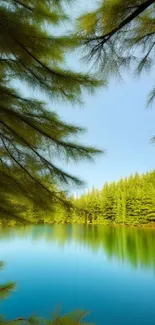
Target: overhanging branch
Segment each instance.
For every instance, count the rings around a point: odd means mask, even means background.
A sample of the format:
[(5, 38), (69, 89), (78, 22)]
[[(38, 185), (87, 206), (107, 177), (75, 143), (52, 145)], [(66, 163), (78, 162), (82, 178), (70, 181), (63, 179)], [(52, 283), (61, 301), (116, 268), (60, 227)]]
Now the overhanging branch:
[(118, 32), (124, 27), (131, 22), (138, 16), (154, 3), (155, 3), (155, 0), (147, 0), (136, 8), (136, 10), (135, 10), (128, 16), (117, 26), (114, 28), (108, 33), (104, 35), (94, 37), (87, 40), (86, 40), (85, 44), (90, 43), (94, 41), (96, 41), (98, 44), (94, 46), (94, 52), (95, 52), (107, 42), (112, 36)]

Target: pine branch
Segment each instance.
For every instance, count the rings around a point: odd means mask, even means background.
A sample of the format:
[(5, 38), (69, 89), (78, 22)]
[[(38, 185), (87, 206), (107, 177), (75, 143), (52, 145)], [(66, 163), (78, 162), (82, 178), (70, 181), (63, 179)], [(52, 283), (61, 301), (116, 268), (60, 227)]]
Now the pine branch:
[(3, 144), (5, 148), (9, 155), (16, 164), (22, 169), (23, 169), (26, 174), (36, 183), (40, 186), (50, 194), (51, 194), (50, 190), (46, 187), (34, 177), (32, 175), (18, 160), (14, 157), (6, 145), (4, 139), (3, 140), (3, 136), (1, 133), (1, 137), (0, 135)]
[[(3, 144), (6, 150), (12, 159), (21, 169), (23, 169), (26, 174), (36, 183), (42, 188), (51, 196), (53, 195), (56, 199), (65, 205), (69, 207), (71, 207), (72, 206), (70, 202), (65, 199), (64, 199), (60, 196), (58, 195), (62, 195), (60, 194), (65, 193), (65, 191), (61, 191), (61, 192), (49, 190), (44, 184), (34, 177), (32, 175), (20, 162), (19, 164), (19, 161), (13, 156), (8, 148), (5, 143), (3, 139), (3, 135), (0, 136), (2, 141), (3, 141)], [(66, 174), (69, 176), (71, 175)], [(19, 185), (18, 183), (17, 185)]]
[[(33, 115), (31, 115), (31, 119), (26, 117), (26, 114), (24, 118), (24, 115), (9, 109), (5, 107), (0, 107), (3, 109), (7, 111), (12, 115), (18, 118), (29, 126), (33, 129), (40, 133), (43, 136), (51, 140), (63, 149), (65, 150), (69, 149), (82, 151), (80, 152), (86, 155), (90, 154), (89, 153), (89, 149), (91, 154), (96, 153), (101, 153), (101, 150), (94, 149), (90, 147), (87, 147), (87, 148), (83, 146), (72, 144), (73, 143), (68, 141), (66, 142), (64, 141), (52, 136), (52, 135), (46, 132), (45, 129), (40, 128), (40, 126), (35, 124), (32, 119)], [(91, 156), (90, 158), (92, 159)], [(86, 158), (88, 158), (87, 156)]]
[[(0, 298), (4, 299), (4, 298), (8, 296), (10, 292), (11, 291), (15, 289), (15, 283), (13, 282), (9, 282), (11, 283), (7, 283), (3, 285), (0, 285)], [(0, 209), (1, 212), (3, 210), (1, 209)]]
[(147, 60), (147, 59), (149, 56), (155, 45), (155, 42), (153, 42), (153, 43), (149, 50), (143, 58), (139, 64), (137, 68), (137, 72), (140, 73), (142, 70)]
[(41, 160), (50, 171), (55, 171), (58, 176), (62, 178), (66, 183), (67, 179), (67, 178), (77, 183), (77, 184), (81, 184), (82, 182), (77, 178), (73, 177), (67, 173), (63, 171), (63, 172), (53, 164), (50, 162), (48, 160), (38, 153), (38, 151), (33, 148), (28, 141), (27, 141), (16, 131), (9, 126), (4, 122), (0, 120), (0, 123), (3, 125), (20, 140), (30, 149), (31, 149), (34, 154)]
[(155, 0), (148, 0), (146, 1), (138, 6), (139, 7), (128, 16), (117, 26), (108, 33), (104, 35), (100, 36), (95, 36), (97, 37), (90, 38), (87, 40), (86, 40), (85, 44), (91, 43), (92, 41), (96, 41), (99, 43), (93, 48), (92, 53), (94, 53), (100, 49), (98, 48), (102, 48), (105, 43), (109, 40), (110, 40), (111, 37), (118, 32), (124, 27), (128, 24), (130, 23), (138, 16), (148, 8), (155, 2)]
[(21, 2), (23, 1), (17, 0), (13, 0), (13, 1), (26, 9), (27, 9), (32, 12), (33, 12), (33, 8), (29, 6), (25, 3)]
[(21, 317), (17, 318), (16, 318), (12, 320), (11, 320), (5, 324), (7, 325), (11, 324), (15, 322), (26, 322), (30, 323), (30, 320), (28, 318)]
[[(90, 159), (93, 155), (101, 152), (90, 147), (86, 147), (69, 140), (71, 136), (76, 134), (83, 129), (75, 127), (60, 120), (58, 116), (46, 108), (46, 104), (40, 101), (28, 99), (16, 92), (14, 80), (23, 81), (31, 87), (38, 88), (45, 92), (50, 96), (65, 100), (68, 102), (81, 102), (82, 96), (82, 91), (86, 89), (93, 91), (96, 86), (101, 86), (101, 82), (90, 75), (79, 73), (63, 68), (62, 65), (65, 55), (66, 50), (75, 48), (78, 39), (66, 36), (58, 37), (51, 34), (46, 28), (48, 23), (55, 25), (67, 18), (60, 0), (43, 1), (7, 0), (0, 3), (0, 31), (1, 37), (0, 64), (1, 68), (0, 75), (0, 155), (0, 189), (2, 189), (0, 209), (2, 216), (7, 216), (7, 211), (12, 216), (19, 216), (24, 214), (23, 209), (25, 203), (30, 202), (30, 206), (35, 205), (39, 200), (45, 204), (46, 200), (59, 205), (62, 203), (68, 205), (68, 201), (65, 196), (61, 195), (63, 191), (58, 190), (60, 185), (68, 185), (72, 182), (78, 185), (84, 184), (79, 179), (64, 171), (55, 164), (54, 158), (70, 159), (78, 160), (81, 158), (86, 158)], [(18, 205), (19, 198), (23, 198), (23, 203)], [(50, 12), (50, 4), (54, 6)], [(47, 206), (51, 208), (51, 204), (47, 202)], [(25, 193), (22, 191), (25, 185)], [(38, 190), (37, 197), (35, 191)]]

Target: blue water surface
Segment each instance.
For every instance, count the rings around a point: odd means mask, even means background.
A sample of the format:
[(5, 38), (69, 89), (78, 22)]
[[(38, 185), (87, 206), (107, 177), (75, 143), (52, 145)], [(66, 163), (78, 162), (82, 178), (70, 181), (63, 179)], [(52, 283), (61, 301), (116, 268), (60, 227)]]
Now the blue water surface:
[(9, 297), (1, 302), (0, 307), (0, 314), (5, 314), (9, 318), (20, 317), (25, 317), (34, 314), (46, 317), (57, 308), (61, 308), (61, 312), (65, 313), (76, 309), (80, 309), (91, 312), (85, 319), (99, 325), (155, 325), (155, 230), (132, 229), (120, 227), (115, 228), (102, 226), (55, 225), (53, 226), (36, 226), (16, 229), (0, 229), (0, 260), (6, 261), (6, 267), (0, 272), (1, 283), (8, 281), (15, 281), (17, 285), (16, 291), (12, 293)]

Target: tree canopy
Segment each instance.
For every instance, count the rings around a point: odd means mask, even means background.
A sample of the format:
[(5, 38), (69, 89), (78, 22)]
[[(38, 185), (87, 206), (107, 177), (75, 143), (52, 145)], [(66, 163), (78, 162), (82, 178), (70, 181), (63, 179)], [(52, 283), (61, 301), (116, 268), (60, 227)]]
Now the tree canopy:
[[(99, 3), (95, 2), (97, 7), (94, 11), (82, 15), (77, 21), (77, 32), (81, 39), (81, 43), (85, 50), (85, 57), (93, 63), (93, 66), (95, 62), (98, 71), (108, 77), (115, 74), (121, 76), (122, 69), (127, 68), (132, 68), (136, 74), (140, 74), (145, 70), (153, 69), (154, 64), (155, 44), (155, 0), (101, 0)], [(155, 97), (155, 86), (154, 86), (148, 98), (148, 102), (151, 103)]]
[[(49, 98), (51, 102), (55, 100), (65, 103), (76, 103), (81, 102), (84, 91), (91, 92), (102, 83), (89, 74), (77, 73), (66, 68), (65, 63), (65, 56), (67, 52), (74, 48), (77, 43), (77, 39), (69, 36), (55, 36), (54, 27), (59, 28), (59, 24), (68, 18), (63, 8), (64, 1), (46, 0), (41, 1), (33, 0), (2, 0), (0, 4), (0, 192), (0, 217), (22, 218), (29, 204), (45, 209), (50, 208), (57, 202), (66, 202), (62, 193), (62, 185), (79, 184), (83, 183), (76, 177), (69, 174), (58, 166), (56, 162), (61, 161), (63, 166), (64, 161), (87, 159), (92, 159), (100, 150), (84, 146), (74, 140), (74, 136), (84, 131), (82, 128), (68, 124), (61, 120), (52, 107), (41, 100), (29, 97), (29, 89), (36, 90)], [(25, 92), (19, 84), (24, 84)]]

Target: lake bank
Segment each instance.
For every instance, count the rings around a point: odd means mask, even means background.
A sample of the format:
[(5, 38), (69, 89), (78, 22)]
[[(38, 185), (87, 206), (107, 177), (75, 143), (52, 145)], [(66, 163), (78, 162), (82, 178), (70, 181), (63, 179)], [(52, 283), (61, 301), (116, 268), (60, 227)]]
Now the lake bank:
[(9, 222), (5, 221), (3, 222), (2, 223), (0, 219), (0, 227), (10, 227), (12, 228), (17, 226), (32, 225), (50, 225), (48, 226), (57, 225), (77, 225), (104, 226), (120, 227), (133, 228), (151, 229), (155, 229), (155, 222), (145, 223), (144, 224), (134, 223), (128, 224), (130, 223), (124, 223), (108, 222), (97, 223), (97, 222), (92, 223), (90, 222), (73, 222), (69, 220), (64, 220), (64, 222), (54, 222), (50, 221), (38, 220), (38, 222), (27, 222), (27, 219), (22, 225), (22, 221), (20, 224), (18, 221), (12, 220)]

